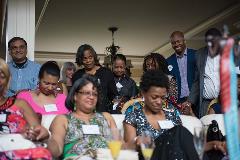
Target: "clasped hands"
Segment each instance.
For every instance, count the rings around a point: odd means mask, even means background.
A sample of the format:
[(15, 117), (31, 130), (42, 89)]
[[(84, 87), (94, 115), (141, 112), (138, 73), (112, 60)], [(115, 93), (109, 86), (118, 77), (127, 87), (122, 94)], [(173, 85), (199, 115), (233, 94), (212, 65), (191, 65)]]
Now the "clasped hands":
[(32, 141), (39, 141), (44, 140), (49, 138), (49, 134), (47, 130), (47, 129), (40, 125), (36, 126), (32, 126), (26, 127), (24, 131), (23, 132), (23, 136), (27, 139), (31, 140)]

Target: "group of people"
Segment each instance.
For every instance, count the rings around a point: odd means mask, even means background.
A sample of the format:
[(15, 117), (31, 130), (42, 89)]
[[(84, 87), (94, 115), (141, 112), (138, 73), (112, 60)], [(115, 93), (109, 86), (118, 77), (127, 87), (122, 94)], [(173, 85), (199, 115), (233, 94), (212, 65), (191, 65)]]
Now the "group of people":
[[(186, 47), (186, 41), (182, 32), (178, 31), (173, 32), (169, 38), (175, 53), (166, 59), (161, 54), (155, 53), (151, 53), (144, 58), (143, 69), (143, 75), (138, 89), (135, 82), (126, 73), (126, 57), (122, 54), (117, 54), (113, 59), (112, 71), (100, 65), (96, 52), (93, 47), (87, 44), (82, 45), (78, 48), (76, 56), (76, 63), (81, 69), (77, 70), (74, 64), (70, 62), (65, 62), (61, 70), (56, 61), (49, 61), (40, 66), (40, 65), (27, 59), (27, 43), (23, 38), (17, 37), (12, 38), (8, 43), (9, 53), (13, 60), (7, 64), (0, 58), (0, 112), (1, 116), (0, 129), (0, 134), (22, 133), (27, 139), (37, 141), (41, 140), (47, 142), (47, 148), (34, 148), (41, 152), (37, 157), (33, 157), (33, 149), (29, 149), (28, 159), (51, 159), (51, 156), (66, 159), (77, 159), (86, 155), (92, 158), (96, 158), (96, 148), (107, 148), (107, 139), (114, 129), (117, 128), (113, 118), (110, 113), (121, 113), (122, 104), (133, 98), (141, 97), (141, 100), (135, 101), (125, 112), (125, 118), (123, 122), (124, 134), (124, 147), (138, 150), (141, 141), (139, 137), (146, 130), (150, 132), (156, 143), (158, 142), (158, 138), (167, 133), (168, 129), (160, 125), (159, 121), (169, 121), (174, 126), (181, 127), (182, 123), (180, 118), (180, 114), (202, 117), (208, 113), (210, 102), (218, 97), (220, 92), (219, 67), (219, 41), (221, 37), (221, 32), (215, 28), (207, 30), (205, 35), (205, 39), (207, 43), (206, 47), (197, 51)], [(205, 150), (220, 150), (226, 154), (226, 147), (224, 143), (217, 141), (206, 144)], [(51, 134), (41, 125), (41, 117), (50, 114), (57, 115), (51, 124), (49, 130)], [(191, 159), (197, 155), (194, 146), (190, 146), (191, 153), (179, 154), (178, 158)], [(13, 159), (20, 155), (10, 153), (5, 151), (0, 153), (0, 158), (3, 157)], [(192, 137), (188, 134), (185, 138), (192, 141)], [(162, 159), (159, 157), (154, 157), (154, 159)], [(114, 102), (118, 102), (117, 106)], [(12, 119), (9, 117), (16, 117)]]

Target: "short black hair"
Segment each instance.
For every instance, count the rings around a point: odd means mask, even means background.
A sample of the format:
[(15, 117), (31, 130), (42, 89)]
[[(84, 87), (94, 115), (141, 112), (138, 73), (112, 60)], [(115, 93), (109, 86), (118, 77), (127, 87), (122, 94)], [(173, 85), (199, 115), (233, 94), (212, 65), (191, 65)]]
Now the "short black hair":
[(143, 67), (143, 71), (146, 72), (147, 70), (146, 61), (149, 59), (153, 59), (153, 61), (155, 65), (157, 64), (159, 68), (156, 69), (159, 70), (160, 70), (166, 74), (169, 74), (168, 65), (167, 61), (166, 61), (165, 57), (158, 53), (151, 53), (145, 57), (144, 60)]
[(11, 48), (12, 43), (16, 41), (20, 40), (24, 42), (26, 47), (27, 47), (27, 42), (25, 41), (26, 40), (20, 37), (14, 37), (8, 41), (8, 50), (12, 49)]
[(41, 67), (39, 73), (39, 79), (42, 79), (45, 71), (46, 73), (57, 77), (60, 78), (60, 69), (56, 61), (48, 61), (44, 63)]
[(100, 107), (101, 103), (102, 96), (101, 95), (101, 88), (96, 78), (97, 77), (92, 76), (88, 74), (84, 74), (81, 78), (75, 81), (69, 92), (65, 102), (66, 107), (71, 111), (74, 111), (75, 104), (74, 100), (74, 96), (81, 88), (90, 83), (92, 83), (95, 88), (97, 89), (98, 95), (97, 103), (96, 108), (97, 110)]
[(166, 88), (168, 91), (169, 87), (169, 80), (166, 74), (160, 70), (149, 70), (151, 71), (146, 71), (141, 78), (140, 86), (140, 90), (146, 92), (153, 86), (158, 87)]
[(122, 60), (122, 62), (123, 60), (126, 66), (126, 59), (125, 55), (121, 54), (116, 54), (113, 58), (113, 62), (114, 62), (118, 59)]
[(180, 36), (184, 39), (184, 33), (180, 31), (176, 31), (172, 32), (172, 34), (170, 35), (170, 39), (172, 39), (175, 35), (179, 35)]
[(220, 32), (221, 31), (216, 28), (211, 28), (208, 30), (207, 31), (205, 34), (205, 41), (207, 41), (207, 37), (209, 36), (216, 37), (222, 37), (222, 33)]
[(93, 47), (91, 45), (86, 44), (79, 46), (79, 47), (76, 54), (76, 62), (78, 66), (79, 66), (83, 65), (83, 61), (84, 51), (89, 50), (90, 50), (94, 58), (95, 63), (96, 65), (99, 64), (98, 57), (97, 59), (97, 54)]

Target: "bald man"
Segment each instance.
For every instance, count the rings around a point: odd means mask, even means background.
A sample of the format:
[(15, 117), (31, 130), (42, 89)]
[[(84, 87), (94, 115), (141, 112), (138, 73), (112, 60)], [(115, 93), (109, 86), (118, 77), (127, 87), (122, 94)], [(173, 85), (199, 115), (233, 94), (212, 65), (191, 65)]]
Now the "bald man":
[(189, 95), (194, 79), (195, 69), (196, 69), (195, 50), (187, 48), (186, 45), (186, 40), (185, 40), (183, 32), (179, 31), (175, 31), (171, 34), (170, 39), (171, 45), (175, 52), (168, 58), (167, 59), (168, 65), (168, 69), (171, 75), (175, 77), (177, 81), (178, 91), (178, 103), (182, 103), (186, 101)]

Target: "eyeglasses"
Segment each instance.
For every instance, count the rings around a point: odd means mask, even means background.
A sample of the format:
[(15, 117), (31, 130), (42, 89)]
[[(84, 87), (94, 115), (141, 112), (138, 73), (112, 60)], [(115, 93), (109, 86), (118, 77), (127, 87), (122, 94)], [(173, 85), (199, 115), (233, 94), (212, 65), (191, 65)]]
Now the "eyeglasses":
[(91, 97), (89, 96), (98, 97), (98, 93), (91, 91), (79, 91), (76, 93), (79, 93), (86, 96)]
[(19, 50), (23, 50), (27, 47), (24, 45), (22, 45), (18, 47), (16, 46), (14, 46), (10, 48), (12, 52), (13, 51), (14, 52), (18, 50), (19, 48)]

